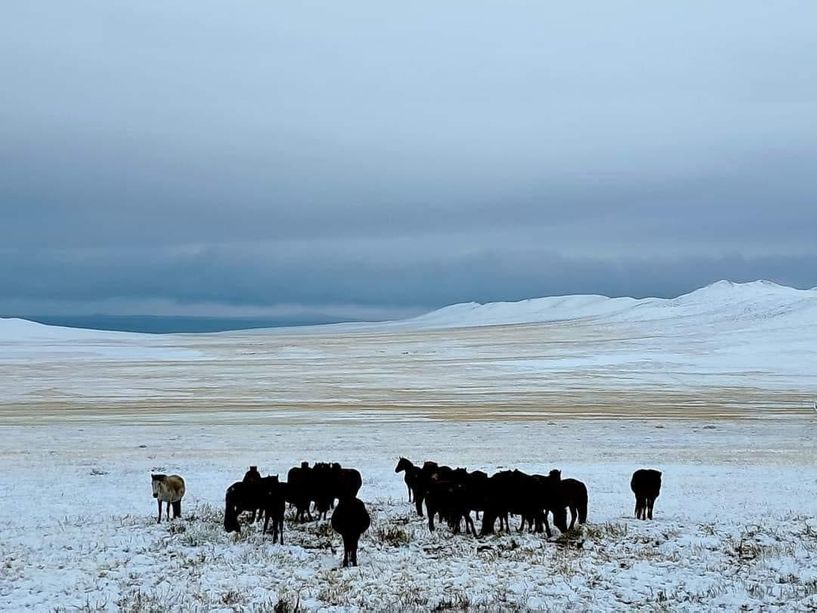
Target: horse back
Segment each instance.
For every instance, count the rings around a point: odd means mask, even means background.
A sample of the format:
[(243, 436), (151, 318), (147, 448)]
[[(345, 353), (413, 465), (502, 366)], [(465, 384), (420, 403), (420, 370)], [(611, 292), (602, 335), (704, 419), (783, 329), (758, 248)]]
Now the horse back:
[(185, 483), (183, 478), (179, 475), (168, 475), (162, 482), (161, 492), (160, 497), (166, 502), (177, 502), (181, 500), (185, 493)]

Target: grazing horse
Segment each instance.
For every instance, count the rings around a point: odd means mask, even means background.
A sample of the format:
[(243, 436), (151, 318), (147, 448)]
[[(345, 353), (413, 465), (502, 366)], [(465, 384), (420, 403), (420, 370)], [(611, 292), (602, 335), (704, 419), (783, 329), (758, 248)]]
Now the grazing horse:
[(239, 515), (244, 511), (259, 511), (265, 518), (263, 533), (267, 532), (271, 519), (272, 525), (273, 543), (277, 539), (283, 545), (283, 521), (285, 508), (286, 484), (280, 483), (277, 475), (262, 478), (257, 481), (243, 482), (236, 482), (227, 489), (225, 496), (225, 506), (224, 527), (227, 532), (240, 532)]
[(447, 522), (454, 533), (460, 533), (461, 522), (465, 523), (466, 534), (477, 535), (471, 512), (484, 510), (488, 478), (487, 474), (480, 471), (468, 472), (465, 468), (449, 469), (441, 467), (432, 476), (429, 484), (425, 491), (425, 502), (428, 515), (429, 530), (434, 531), (434, 519), (436, 515)]
[(495, 521), (499, 518), (501, 530), (504, 522), (506, 531), (510, 529), (508, 521), (509, 514), (519, 514), (522, 518), (520, 532), (528, 524), (538, 532), (542, 532), (543, 526), (548, 537), (552, 536), (547, 516), (548, 512), (552, 513), (554, 524), (564, 533), (567, 529), (565, 506), (561, 499), (560, 478), (559, 474), (541, 475), (529, 475), (517, 470), (498, 472), (487, 480), (486, 504), (483, 516), (482, 535), (493, 534)]
[(226, 489), (225, 498), (225, 506), (224, 527), (227, 532), (240, 532), (240, 527), (238, 519), (239, 515), (244, 511), (251, 511), (254, 513), (261, 505), (259, 489), (256, 487), (256, 483), (239, 481), (234, 483)]
[(408, 499), (411, 503), (416, 496), (415, 490), (419, 487), (420, 477), (420, 468), (414, 465), (411, 461), (406, 458), (401, 456), (395, 469), (395, 473), (405, 472), (404, 479), (408, 492)]
[(270, 521), (272, 520), (272, 530), (273, 544), (277, 540), (283, 545), (284, 518), (286, 503), (286, 492), (287, 484), (279, 482), (277, 475), (263, 478), (258, 482), (258, 487), (262, 488), (262, 509), (265, 517), (263, 533), (267, 533)]
[(360, 536), (370, 527), (370, 517), (363, 502), (354, 496), (346, 496), (341, 498), (331, 517), (331, 527), (343, 537), (344, 547), (343, 567), (347, 567), (351, 561), (352, 566), (357, 566), (357, 549)]
[(183, 478), (178, 475), (152, 474), (152, 491), (153, 497), (157, 499), (158, 507), (158, 516), (157, 523), (161, 523), (162, 509), (162, 502), (166, 502), (166, 518), (170, 520), (170, 509), (172, 505), (174, 519), (181, 517), (181, 501), (185, 493), (185, 483)]
[(439, 515), (441, 519), (446, 520), (454, 533), (459, 533), (461, 524), (464, 519), (466, 534), (477, 535), (473, 520), (471, 516), (473, 493), (467, 481), (457, 482), (440, 480), (433, 478), (426, 494), (425, 501), (428, 517), (429, 530), (434, 531), (434, 515)]
[(652, 469), (639, 469), (633, 473), (630, 486), (636, 498), (635, 515), (637, 519), (653, 519), (653, 508), (655, 500), (660, 494), (662, 472)]
[[(575, 479), (560, 479), (562, 501), (570, 511), (571, 519), (568, 529), (572, 530), (577, 519), (580, 524), (585, 524), (587, 519), (588, 499), (587, 489), (584, 483)], [(556, 470), (551, 470), (550, 475), (558, 474), (560, 478), (561, 472)]]

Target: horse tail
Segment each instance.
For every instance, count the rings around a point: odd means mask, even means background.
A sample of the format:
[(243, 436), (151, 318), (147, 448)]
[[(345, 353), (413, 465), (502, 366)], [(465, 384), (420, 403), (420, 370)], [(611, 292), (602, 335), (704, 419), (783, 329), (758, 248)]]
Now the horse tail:
[(586, 488), (580, 497), (580, 499), (577, 504), (579, 517), (578, 520), (580, 524), (585, 524), (587, 519), (588, 509), (588, 498)]
[(232, 501), (231, 487), (227, 492), (225, 498), (225, 504), (224, 527), (228, 533), (234, 531), (239, 532), (240, 530), (239, 524), (237, 518), (237, 513), (234, 505)]

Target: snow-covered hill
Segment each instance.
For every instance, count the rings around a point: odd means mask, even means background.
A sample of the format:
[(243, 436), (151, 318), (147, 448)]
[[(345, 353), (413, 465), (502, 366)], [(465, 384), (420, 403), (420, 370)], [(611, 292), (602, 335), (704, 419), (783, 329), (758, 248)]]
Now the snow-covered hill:
[[(771, 328), (791, 327), (798, 328), (817, 325), (817, 288), (802, 290), (779, 285), (770, 281), (760, 280), (747, 283), (720, 281), (672, 299), (652, 298), (635, 299), (628, 297), (611, 298), (599, 295), (574, 295), (545, 297), (512, 302), (479, 303), (475, 302), (455, 304), (414, 318), (392, 322), (365, 324), (357, 323), (302, 327), (300, 332), (370, 330), (374, 327), (395, 328), (436, 329), (579, 321), (584, 322), (646, 324), (670, 328), (680, 326), (695, 329), (717, 325), (723, 331), (758, 327)], [(86, 340), (147, 339), (145, 335), (50, 326), (16, 318), (0, 318), (0, 342)], [(277, 329), (254, 329), (251, 334), (267, 334)]]
[(19, 320), (0, 320), (0, 365), (9, 384), (0, 391), (0, 404), (26, 402), (116, 406), (152, 398), (209, 411), (226, 403), (280, 409), (289, 417), (293, 406), (347, 411), (386, 411), (390, 416), (456, 407), (483, 415), (492, 406), (526, 415), (562, 407), (570, 411), (581, 401), (622, 411), (621, 394), (640, 393), (639, 405), (658, 411), (676, 411), (679, 394), (691, 394), (695, 404), (677, 409), (686, 413), (701, 405), (701, 390), (709, 390), (708, 410), (721, 413), (761, 406), (766, 413), (774, 407), (811, 407), (817, 390), (817, 290), (800, 290), (761, 281), (743, 284), (720, 282), (673, 299), (578, 296), (553, 297), (510, 303), (456, 305), (409, 320), (369, 324), (351, 324), (210, 334), (148, 335), (56, 328)]
[(742, 284), (720, 281), (673, 299), (649, 298), (613, 298), (597, 295), (577, 295), (549, 297), (512, 302), (502, 302), (483, 304), (473, 302), (453, 305), (406, 321), (409, 325), (426, 328), (442, 328), (594, 320), (601, 322), (658, 323), (665, 325), (680, 323), (692, 326), (720, 324), (730, 328), (743, 327), (774, 322), (800, 326), (817, 324), (817, 289), (801, 290), (761, 280)]
[(0, 318), (0, 342), (15, 342), (59, 340), (82, 340), (108, 338), (120, 338), (133, 335), (127, 333), (82, 329), (48, 325), (19, 318)]

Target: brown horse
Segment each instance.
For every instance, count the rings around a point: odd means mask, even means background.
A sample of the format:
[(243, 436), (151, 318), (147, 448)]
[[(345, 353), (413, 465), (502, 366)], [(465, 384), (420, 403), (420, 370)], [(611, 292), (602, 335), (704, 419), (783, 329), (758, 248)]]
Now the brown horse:
[(158, 505), (158, 516), (157, 523), (161, 523), (162, 509), (162, 502), (166, 502), (166, 518), (170, 520), (170, 509), (172, 504), (174, 519), (181, 517), (181, 501), (185, 493), (185, 483), (183, 478), (179, 475), (151, 474), (153, 497), (157, 499)]

